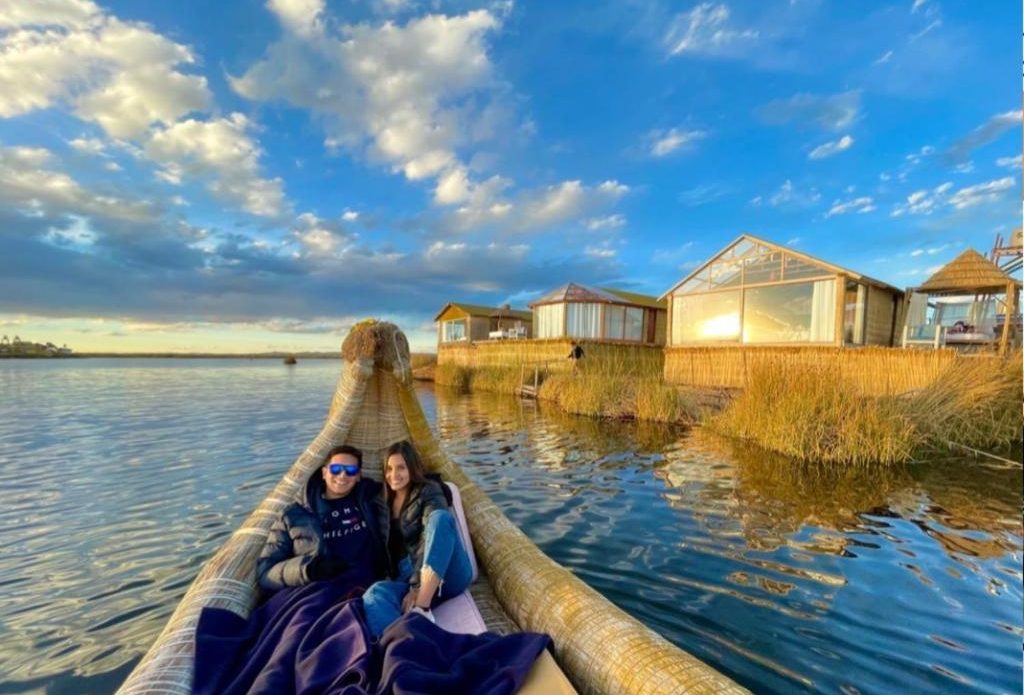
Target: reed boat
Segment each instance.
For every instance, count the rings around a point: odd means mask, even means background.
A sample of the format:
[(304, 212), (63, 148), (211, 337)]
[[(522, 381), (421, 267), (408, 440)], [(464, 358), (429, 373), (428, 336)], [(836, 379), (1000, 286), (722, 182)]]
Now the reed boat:
[(144, 693), (186, 694), (191, 691), (194, 662), (195, 629), (201, 609), (208, 606), (228, 609), (247, 618), (259, 595), (255, 566), (271, 524), (300, 491), (333, 446), (348, 442), (364, 451), (364, 473), (382, 481), (382, 453), (394, 442), (409, 438), (419, 450), (427, 467), (458, 488), (480, 572), (469, 593), (487, 628), (502, 635), (518, 629), (546, 633), (554, 639), (554, 657), (546, 651), (533, 667), (520, 693), (551, 695), (577, 692), (609, 695), (702, 693), (728, 694), (749, 692), (717, 671), (671, 643), (617, 607), (542, 552), (443, 452), (431, 431), (414, 390), (407, 339), (397, 326), (386, 322), (366, 321), (354, 327), (342, 344), (343, 368), (324, 426), (275, 487), (202, 568), (157, 639), (117, 692), (124, 695)]

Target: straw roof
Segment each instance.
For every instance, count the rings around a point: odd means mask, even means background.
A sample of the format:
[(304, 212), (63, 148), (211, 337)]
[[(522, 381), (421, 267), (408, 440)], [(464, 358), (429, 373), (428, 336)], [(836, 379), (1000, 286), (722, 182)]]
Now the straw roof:
[(937, 293), (962, 292), (1004, 291), (1010, 282), (1019, 286), (1021, 283), (1008, 275), (992, 262), (973, 249), (967, 249), (952, 261), (944, 266), (914, 290), (918, 292)]
[(434, 321), (438, 321), (443, 314), (451, 307), (458, 309), (470, 316), (481, 317), (493, 317), (512, 318), (521, 320), (532, 321), (532, 312), (527, 310), (508, 309), (500, 307), (492, 307), (481, 305), (470, 304), (459, 302), (448, 302), (435, 317)]
[(551, 291), (532, 303), (531, 307), (547, 304), (562, 303), (606, 303), (645, 307), (659, 309), (666, 309), (666, 303), (652, 296), (629, 292), (611, 288), (598, 288), (570, 282)]

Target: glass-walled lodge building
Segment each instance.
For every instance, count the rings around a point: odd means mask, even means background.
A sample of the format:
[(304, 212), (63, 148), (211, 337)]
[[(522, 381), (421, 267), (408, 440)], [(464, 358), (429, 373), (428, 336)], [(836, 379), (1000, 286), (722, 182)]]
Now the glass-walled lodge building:
[(893, 345), (898, 310), (903, 293), (895, 287), (785, 247), (748, 235), (742, 235), (663, 295), (668, 302), (668, 347), (732, 345), (820, 346)]
[(596, 341), (645, 345), (664, 345), (666, 332), (666, 303), (654, 297), (610, 288), (597, 288), (569, 282), (546, 294), (529, 305), (533, 311), (534, 337), (538, 339), (566, 338)]

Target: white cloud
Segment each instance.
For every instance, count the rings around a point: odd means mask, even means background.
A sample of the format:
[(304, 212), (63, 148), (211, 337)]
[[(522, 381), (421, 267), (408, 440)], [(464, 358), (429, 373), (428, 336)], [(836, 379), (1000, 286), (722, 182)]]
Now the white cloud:
[(209, 179), (207, 188), (220, 198), (241, 204), (244, 209), (256, 215), (271, 216), (279, 214), (284, 206), (284, 195), (281, 179), (263, 179), (259, 174), (260, 147), (247, 134), (250, 123), (243, 114), (235, 113), (228, 117), (209, 121), (189, 119), (155, 131), (144, 147), (147, 156), (164, 167), (162, 174), (164, 179), (172, 183), (180, 181), (183, 176)]
[[(814, 187), (805, 192), (796, 189), (791, 180), (787, 179), (774, 194), (769, 197), (767, 202), (774, 207), (808, 207), (818, 202), (822, 196)], [(750, 204), (756, 207), (762, 205), (765, 201), (763, 196), (759, 195), (750, 200)]]
[(876, 210), (873, 199), (870, 197), (865, 196), (843, 202), (836, 200), (826, 215), (825, 218), (850, 213), (867, 213)]
[(617, 250), (611, 248), (606, 245), (595, 246), (589, 245), (584, 248), (584, 254), (591, 257), (600, 258), (612, 258), (617, 256)]
[(475, 141), (477, 121), (486, 110), (477, 106), (479, 100), (488, 101), (497, 91), (485, 43), (486, 36), (500, 25), (488, 11), (480, 10), (453, 17), (430, 15), (412, 20), (403, 26), (390, 22), (377, 26), (362, 24), (347, 26), (337, 38), (327, 32), (302, 36), (289, 35), (269, 48), (266, 57), (231, 83), (240, 95), (256, 100), (280, 100), (309, 109), (324, 121), (329, 146), (361, 150), (412, 180), (441, 176), (462, 166), (456, 150)]
[(35, 0), (28, 2), (10, 0), (0, 5), (0, 28), (31, 26), (46, 27), (50, 26), (69, 27), (77, 27), (87, 24), (99, 14), (99, 10), (95, 4), (88, 0)]
[(358, 220), (360, 216), (359, 212), (352, 210), (346, 208), (341, 217), (343, 221), (349, 222), (353, 222)]
[[(495, 202), (495, 197), (479, 190), (489, 182), (484, 182), (474, 193), (475, 197), (467, 204), (456, 210), (455, 219), (458, 226), (463, 229), (488, 224), (495, 224), (512, 231), (533, 232), (572, 220), (590, 215), (617, 202), (631, 191), (629, 187), (614, 180), (607, 180), (595, 186), (587, 186), (577, 179), (534, 190), (523, 191), (510, 202)], [(497, 181), (503, 188), (508, 182)]]
[(38, 148), (0, 146), (0, 203), (29, 212), (36, 211), (53, 215), (68, 215), (84, 217), (95, 215), (113, 219), (140, 221), (152, 219), (153, 213), (151, 206), (144, 201), (130, 201), (85, 188), (70, 176), (56, 168), (58, 161), (49, 150)]
[(923, 255), (935, 255), (949, 248), (952, 245), (947, 243), (936, 247), (914, 249), (910, 254), (911, 257), (919, 257)]
[(848, 135), (844, 135), (839, 140), (827, 142), (813, 149), (809, 154), (809, 159), (816, 160), (830, 157), (848, 149), (854, 143), (854, 139)]
[(678, 128), (672, 128), (667, 131), (653, 131), (647, 136), (651, 142), (649, 153), (655, 157), (663, 157), (705, 138), (708, 134), (702, 130), (682, 130)]
[(97, 138), (77, 138), (67, 142), (71, 147), (77, 151), (85, 154), (98, 155), (104, 154), (106, 148), (105, 143)]
[(1022, 124), (1022, 111), (1016, 110), (993, 115), (986, 122), (952, 145), (945, 155), (954, 162), (962, 162), (967, 160), (973, 150), (996, 140), (1004, 133), (1015, 128), (1019, 130)]
[(996, 165), (1004, 168), (1021, 169), (1022, 165), (1022, 155), (1014, 155), (1016, 156), (1002, 157), (998, 158), (995, 162)]
[(308, 36), (318, 33), (321, 29), (319, 18), (324, 9), (324, 0), (268, 0), (267, 6), (279, 19), (286, 28), (301, 36)]
[(894, 50), (888, 50), (882, 55), (877, 59), (874, 62), (876, 65), (888, 63), (892, 58), (894, 54)]
[(847, 129), (857, 120), (860, 111), (861, 93), (858, 89), (829, 96), (820, 96), (804, 93), (800, 93), (788, 98), (775, 100), (762, 105), (755, 110), (755, 114), (764, 122), (774, 125), (780, 125), (792, 122), (808, 125), (814, 125), (827, 130), (837, 131)]
[(914, 192), (907, 196), (906, 202), (893, 208), (890, 216), (897, 217), (907, 214), (931, 214), (945, 202), (948, 193), (953, 187), (952, 182), (946, 182), (930, 190), (922, 189)]
[(42, 3), (10, 3), (0, 10), (0, 24), (12, 28), (0, 37), (0, 117), (11, 117), (67, 101), (79, 117), (99, 123), (113, 137), (135, 137), (153, 123), (172, 123), (186, 113), (207, 108), (212, 99), (204, 77), (178, 72), (179, 66), (195, 63), (191, 50), (156, 33), (143, 23), (125, 22), (105, 14), (90, 3), (49, 1)]
[(929, 0), (914, 0), (911, 10), (912, 13), (916, 13), (917, 11), (921, 9), (927, 4), (928, 4)]
[(615, 214), (604, 217), (594, 218), (587, 220), (586, 225), (587, 229), (594, 231), (605, 229), (617, 229), (625, 226), (626, 222), (625, 216), (621, 214)]
[(680, 13), (674, 17), (664, 37), (664, 43), (670, 55), (687, 54), (735, 57), (742, 54), (754, 45), (759, 35), (758, 31), (749, 29), (734, 29), (729, 26), (730, 10), (726, 4), (701, 3), (689, 11)]
[(312, 112), (325, 127), (327, 146), (355, 151), (412, 181), (433, 181), (433, 201), (440, 206), (452, 206), (455, 228), (464, 229), (483, 224), (498, 224), (526, 229), (566, 219), (566, 214), (591, 212), (591, 201), (615, 196), (602, 189), (587, 189), (578, 181), (566, 181), (549, 188), (508, 195), (515, 182), (498, 174), (481, 175), (483, 158), (471, 156), (472, 148), (485, 141), (502, 139), (509, 130), (510, 109), (504, 105), (508, 89), (495, 77), (486, 40), (501, 27), (498, 15), (483, 9), (456, 16), (428, 15), (400, 23), (346, 25), (336, 32), (315, 3), (288, 3), (273, 6), (286, 30), (285, 37), (268, 48), (265, 57), (230, 82), (237, 93), (254, 101), (284, 101)]
[(342, 257), (352, 249), (356, 237), (346, 232), (337, 225), (333, 225), (311, 213), (306, 212), (299, 215), (292, 230), (292, 234), (302, 249), (302, 255), (313, 257)]
[(996, 201), (1004, 197), (1007, 191), (1015, 187), (1015, 178), (1005, 177), (958, 189), (955, 193), (949, 195), (954, 187), (953, 182), (946, 182), (930, 190), (924, 189), (916, 191), (908, 196), (905, 203), (894, 207), (891, 215), (897, 217), (906, 214), (931, 214), (946, 206), (961, 210)]
[(963, 209), (998, 200), (1007, 191), (1015, 187), (1015, 179), (1010, 176), (960, 189), (949, 199), (949, 203), (956, 209)]
[(690, 189), (685, 190), (679, 193), (677, 197), (680, 203), (690, 207), (700, 206), (704, 204), (721, 198), (730, 193), (730, 189), (725, 185), (717, 183), (700, 184)]

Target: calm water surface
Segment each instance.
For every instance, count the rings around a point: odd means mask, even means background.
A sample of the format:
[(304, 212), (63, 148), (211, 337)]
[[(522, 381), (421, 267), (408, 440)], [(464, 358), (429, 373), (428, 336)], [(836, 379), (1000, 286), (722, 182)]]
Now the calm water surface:
[[(419, 396), (447, 451), (546, 552), (646, 624), (759, 693), (1021, 693), (1022, 589), (1022, 469), (991, 466), (968, 459), (918, 464), (895, 472), (824, 474), (698, 433), (572, 418), (501, 396), (457, 396), (424, 386)], [(221, 360), (94, 360), (0, 362), (0, 693), (107, 693), (116, 688), (155, 638), (199, 568), (266, 493), (321, 427), (340, 367), (335, 361), (306, 361), (292, 368), (273, 361)]]

